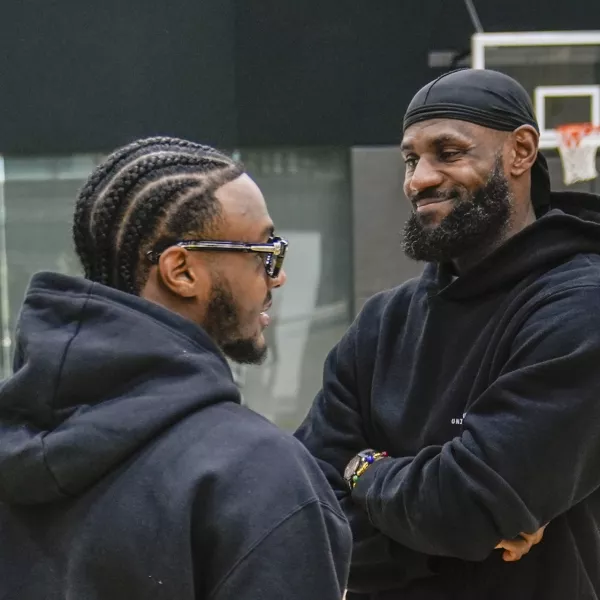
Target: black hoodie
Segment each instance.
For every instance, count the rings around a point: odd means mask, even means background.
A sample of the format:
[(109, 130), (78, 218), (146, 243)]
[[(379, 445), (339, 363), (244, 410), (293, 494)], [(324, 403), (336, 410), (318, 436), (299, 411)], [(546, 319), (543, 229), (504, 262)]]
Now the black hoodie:
[(300, 443), (239, 403), (239, 395), (226, 360), (201, 328), (156, 304), (82, 279), (47, 273), (33, 278), (19, 319), (14, 374), (0, 385), (0, 600), (193, 600), (321, 599), (340, 600), (346, 581), (351, 542), (350, 531), (334, 495), (314, 460)]
[[(600, 252), (599, 197), (564, 193), (552, 195), (553, 209), (510, 240), (461, 277), (454, 278), (446, 265), (427, 264), (422, 277), (371, 298), (325, 364), (323, 387), (297, 436), (321, 463), (351, 523), (355, 539), (348, 598), (420, 600), (425, 599), (571, 600), (600, 599)], [(532, 532), (549, 522), (543, 541), (517, 563), (505, 563), (495, 545), (522, 532)], [(350, 496), (340, 474), (352, 456), (366, 448), (387, 450), (392, 457), (375, 463), (362, 475)]]

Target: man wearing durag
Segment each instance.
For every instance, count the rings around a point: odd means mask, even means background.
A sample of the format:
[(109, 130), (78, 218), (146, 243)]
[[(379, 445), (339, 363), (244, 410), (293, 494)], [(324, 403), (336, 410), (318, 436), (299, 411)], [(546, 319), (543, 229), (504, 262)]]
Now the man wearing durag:
[(600, 598), (600, 214), (600, 196), (551, 191), (546, 161), (538, 151), (539, 131), (528, 94), (516, 81), (499, 72), (467, 69), (445, 74), (417, 92), (404, 117), (402, 152), (406, 170), (404, 190), (413, 211), (404, 227), (403, 248), (408, 257), (426, 263), (421, 276), (371, 298), (326, 361), (322, 389), (296, 435), (319, 461), (353, 527), (354, 543), (348, 598), (366, 600), (482, 599), (556, 600)]

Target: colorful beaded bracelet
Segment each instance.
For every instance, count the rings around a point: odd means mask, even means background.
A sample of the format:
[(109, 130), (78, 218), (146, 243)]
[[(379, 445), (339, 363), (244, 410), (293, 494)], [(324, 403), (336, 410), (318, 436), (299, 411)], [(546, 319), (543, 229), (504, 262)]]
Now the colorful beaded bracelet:
[(361, 461), (360, 465), (355, 472), (351, 479), (351, 489), (354, 489), (361, 475), (363, 475), (370, 465), (379, 460), (383, 458), (387, 458), (389, 456), (387, 452), (383, 451), (384, 452), (374, 452), (366, 456), (361, 457)]

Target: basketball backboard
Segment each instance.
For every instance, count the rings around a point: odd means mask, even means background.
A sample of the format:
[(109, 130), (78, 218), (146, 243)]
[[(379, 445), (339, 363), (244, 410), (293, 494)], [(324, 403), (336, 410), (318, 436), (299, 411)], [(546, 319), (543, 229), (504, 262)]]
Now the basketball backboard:
[(559, 125), (587, 122), (600, 126), (600, 31), (566, 31), (562, 32), (531, 32), (485, 33), (475, 34), (472, 39), (472, 67), (477, 68), (489, 68), (501, 71), (517, 79), (531, 95), (541, 131), (540, 147), (544, 149), (558, 148), (558, 142), (555, 127)]
[[(476, 33), (472, 39), (472, 67), (493, 69), (506, 73), (520, 82), (531, 95), (540, 129), (540, 148), (551, 155), (559, 148), (560, 136), (555, 128), (570, 124), (589, 123), (600, 127), (600, 31), (557, 31), (553, 32), (530, 32)], [(593, 134), (582, 141), (582, 145), (597, 148), (600, 144), (600, 134)]]

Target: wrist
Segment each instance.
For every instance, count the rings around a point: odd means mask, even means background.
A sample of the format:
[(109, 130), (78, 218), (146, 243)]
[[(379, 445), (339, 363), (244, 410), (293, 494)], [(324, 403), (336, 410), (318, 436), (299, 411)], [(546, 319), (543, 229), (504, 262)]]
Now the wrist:
[(378, 451), (371, 449), (367, 449), (360, 452), (350, 460), (344, 471), (344, 479), (350, 490), (352, 491), (358, 482), (361, 476), (367, 471), (370, 466), (381, 459), (389, 457), (387, 452), (383, 451)]

